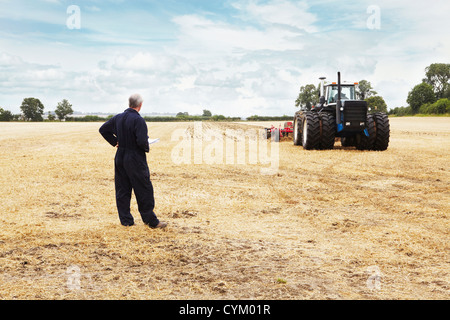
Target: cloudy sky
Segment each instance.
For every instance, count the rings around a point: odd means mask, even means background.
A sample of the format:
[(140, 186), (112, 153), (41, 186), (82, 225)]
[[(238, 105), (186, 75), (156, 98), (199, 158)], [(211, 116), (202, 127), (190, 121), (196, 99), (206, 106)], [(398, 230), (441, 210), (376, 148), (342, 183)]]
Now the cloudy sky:
[[(344, 81), (369, 80), (390, 108), (405, 105), (408, 91), (422, 80), (425, 68), (432, 63), (449, 63), (450, 57), (450, 2), (446, 0), (418, 1), (359, 0), (341, 1), (318, 0), (310, 1), (278, 0), (164, 0), (138, 0), (134, 1), (112, 0), (0, 0), (0, 106), (19, 114), (22, 100), (27, 97), (38, 97), (45, 106), (45, 112), (53, 110), (61, 99), (68, 99), (76, 111), (117, 113), (126, 109), (128, 96), (138, 91), (145, 99), (144, 112), (201, 114), (203, 109), (228, 116), (273, 115), (292, 115), (295, 111), (294, 102), (302, 85), (319, 82), (320, 75), (335, 80), (337, 70), (341, 71)], [(74, 4), (80, 12), (72, 10)]]

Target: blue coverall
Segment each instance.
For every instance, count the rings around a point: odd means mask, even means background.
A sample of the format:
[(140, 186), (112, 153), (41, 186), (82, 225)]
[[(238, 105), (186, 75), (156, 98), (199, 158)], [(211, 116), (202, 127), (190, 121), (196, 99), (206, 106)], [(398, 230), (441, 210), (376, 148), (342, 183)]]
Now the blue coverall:
[(149, 151), (148, 134), (148, 129), (145, 121), (136, 110), (129, 108), (122, 113), (115, 116), (101, 126), (99, 130), (100, 134), (114, 147), (118, 146), (115, 158), (115, 179), (116, 201), (120, 221), (123, 226), (130, 226), (134, 224), (134, 219), (130, 212), (130, 203), (132, 190), (134, 190), (140, 214), (143, 222), (153, 228), (160, 223), (154, 212), (155, 203), (152, 183), (150, 179), (150, 174), (147, 162), (146, 155)]

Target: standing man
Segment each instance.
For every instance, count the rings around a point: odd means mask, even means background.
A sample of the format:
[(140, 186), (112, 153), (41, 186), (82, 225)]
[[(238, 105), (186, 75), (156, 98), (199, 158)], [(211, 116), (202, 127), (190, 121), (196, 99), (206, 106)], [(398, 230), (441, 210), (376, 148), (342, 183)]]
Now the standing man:
[(152, 228), (165, 228), (167, 223), (159, 221), (154, 212), (154, 195), (146, 155), (149, 151), (148, 130), (145, 120), (139, 115), (143, 102), (142, 96), (135, 94), (129, 98), (129, 108), (122, 113), (115, 116), (101, 126), (99, 132), (112, 146), (117, 147), (117, 152), (115, 158), (115, 178), (116, 200), (117, 207), (121, 224), (125, 226), (130, 226), (134, 225), (134, 219), (130, 212), (130, 204), (132, 189), (134, 191), (138, 205), (138, 209), (145, 224)]

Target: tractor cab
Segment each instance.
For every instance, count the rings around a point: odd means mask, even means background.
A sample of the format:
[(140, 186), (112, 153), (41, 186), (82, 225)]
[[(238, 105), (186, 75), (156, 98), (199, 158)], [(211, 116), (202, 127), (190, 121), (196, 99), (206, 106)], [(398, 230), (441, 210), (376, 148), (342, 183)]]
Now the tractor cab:
[[(319, 102), (316, 106), (316, 108), (328, 107), (332, 108), (336, 108), (336, 104), (339, 99), (339, 84), (335, 82), (329, 83), (325, 83), (325, 79), (323, 76), (321, 79), (319, 98)], [(340, 101), (353, 100), (357, 100), (356, 95), (356, 87), (359, 83), (341, 83), (340, 86), (341, 90), (341, 94)]]
[[(327, 105), (332, 103), (336, 103), (338, 99), (338, 85), (336, 84), (330, 84), (325, 86), (325, 100)], [(342, 84), (341, 87), (341, 100), (356, 100), (355, 91), (355, 85), (353, 84)]]

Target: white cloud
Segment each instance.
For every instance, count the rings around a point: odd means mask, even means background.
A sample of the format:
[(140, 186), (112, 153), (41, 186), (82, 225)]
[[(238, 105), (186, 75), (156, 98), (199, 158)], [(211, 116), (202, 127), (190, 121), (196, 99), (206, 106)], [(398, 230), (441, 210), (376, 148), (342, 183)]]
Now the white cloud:
[(197, 55), (200, 51), (206, 55), (217, 54), (221, 55), (230, 54), (238, 54), (244, 51), (271, 50), (277, 51), (302, 49), (302, 44), (295, 40), (298, 34), (289, 30), (285, 30), (275, 27), (262, 30), (249, 26), (238, 26), (219, 21), (213, 21), (206, 18), (195, 15), (186, 15), (173, 18), (173, 22), (178, 25), (180, 33), (178, 37), (179, 42), (177, 46), (189, 56), (194, 52)]
[(240, 17), (244, 20), (251, 21), (256, 21), (271, 28), (274, 26), (287, 26), (308, 32), (315, 32), (318, 30), (313, 24), (318, 20), (315, 14), (308, 11), (309, 7), (307, 3), (305, 2), (296, 1), (292, 2), (284, 0), (273, 0), (263, 4), (261, 1), (250, 0), (248, 1), (235, 2), (233, 6), (241, 11)]
[(11, 55), (5, 52), (0, 52), (0, 68), (5, 69), (10, 68), (24, 64), (24, 63), (21, 57)]
[(119, 55), (114, 58), (113, 68), (119, 70), (127, 70), (142, 73), (146, 73), (150, 72), (157, 73), (158, 75), (178, 73), (178, 75), (194, 73), (194, 67), (190, 65), (189, 61), (179, 56), (157, 53), (140, 51), (130, 56), (122, 54)]

